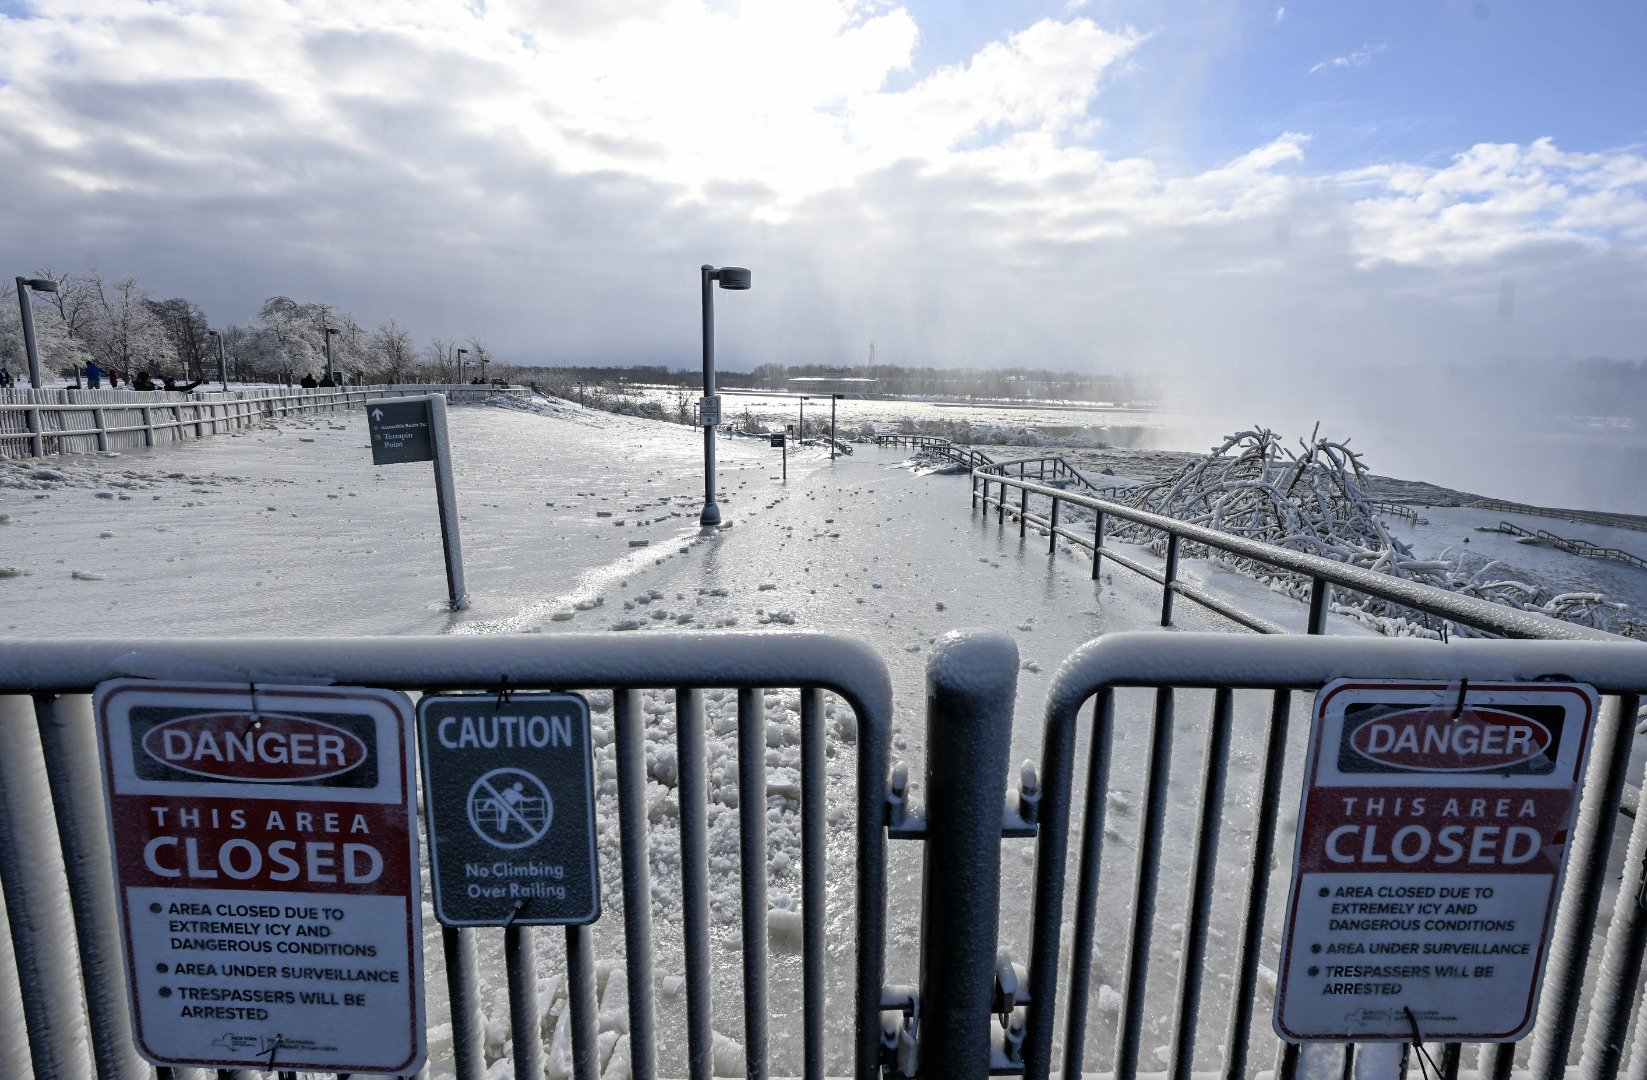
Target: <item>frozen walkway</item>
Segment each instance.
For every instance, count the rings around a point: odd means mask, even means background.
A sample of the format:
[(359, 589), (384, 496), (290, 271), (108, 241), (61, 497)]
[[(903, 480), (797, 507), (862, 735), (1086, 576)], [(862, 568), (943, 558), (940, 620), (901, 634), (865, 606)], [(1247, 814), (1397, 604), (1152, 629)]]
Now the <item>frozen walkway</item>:
[[(867, 448), (831, 463), (825, 449), (791, 455), (789, 485), (779, 483), (779, 454), (760, 440), (723, 439), (720, 452), (727, 528), (700, 533), (701, 442), (694, 432), (676, 426), (563, 409), (551, 415), (469, 406), (450, 411), (472, 609), (448, 613), (428, 466), (372, 466), (361, 416), (330, 418), (149, 451), (0, 465), (0, 632), (11, 635), (140, 635), (650, 632), (698, 628), (807, 629), (853, 634), (871, 643), (892, 669), (898, 709), (894, 756), (921, 777), (925, 658), (933, 639), (950, 628), (987, 625), (1012, 633), (1023, 657), (1014, 757), (1035, 757), (1047, 678), (1063, 656), (1104, 628), (1149, 625), (1156, 603), (1152, 587), (1125, 573), (1096, 586), (1076, 555), (1050, 573), (1044, 540), (966, 513), (964, 480), (913, 475), (898, 453)], [(717, 1031), (737, 1033), (736, 791), (715, 780), (710, 811), (715, 903)], [(649, 799), (660, 816), (653, 833), (661, 1023), (678, 1020), (681, 998), (672, 992), (675, 859), (669, 755), (654, 751)], [(840, 983), (850, 963), (851, 833), (841, 829), (831, 836), (831, 1030), (850, 1030)], [(889, 977), (908, 981), (916, 969), (918, 844), (893, 846)], [(797, 892), (795, 808), (780, 782), (769, 802), (773, 902)], [(798, 973), (790, 947), (775, 942), (773, 1020), (779, 1062), (792, 1061)], [(506, 1028), (497, 935), (481, 935), (490, 1058), (503, 1053)], [(780, 778), (794, 753), (792, 694), (771, 698), (773, 775)], [(710, 695), (711, 767), (723, 775), (734, 749), (729, 696)], [(431, 1016), (437, 1061), (445, 1006), (438, 931), (427, 919)], [(558, 948), (545, 945), (545, 1035), (555, 1044), (564, 1000), (557, 997)], [(615, 817), (606, 791), (601, 806), (603, 875), (617, 873)], [(602, 1014), (621, 1018), (622, 974), (602, 967)], [(850, 819), (853, 784), (838, 772), (829, 794), (832, 821)], [(616, 957), (619, 921), (611, 911), (597, 927), (598, 955)], [(672, 741), (673, 716), (662, 701), (648, 701), (661, 749)], [(1028, 866), (1016, 861), (1006, 880), (1016, 899)], [(596, 693), (597, 725), (609, 725), (609, 695)], [(596, 758), (603, 777), (612, 776), (611, 747), (602, 744)], [(665, 1048), (662, 1061), (669, 1075), (679, 1048)], [(739, 1048), (730, 1040), (719, 1049), (734, 1062)], [(621, 893), (607, 881), (609, 907)], [(830, 1059), (844, 1062), (844, 1038)]]

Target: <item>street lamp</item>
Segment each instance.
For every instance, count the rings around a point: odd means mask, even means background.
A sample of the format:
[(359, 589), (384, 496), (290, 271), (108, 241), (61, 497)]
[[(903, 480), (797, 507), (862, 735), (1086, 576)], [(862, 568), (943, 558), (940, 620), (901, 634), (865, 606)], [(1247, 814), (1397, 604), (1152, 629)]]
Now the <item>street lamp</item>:
[(58, 291), (57, 283), (49, 279), (17, 277), (16, 280), (24, 337), (26, 355), (29, 366), (31, 387), (38, 390), (41, 385), (39, 362), (29, 291), (54, 293)]
[(219, 362), (220, 376), (223, 392), (228, 393), (226, 361), (223, 339), (220, 332), (213, 330), (208, 330), (209, 336), (214, 339)]
[(830, 434), (831, 452), (830, 457), (832, 462), (836, 457), (836, 404), (844, 396), (839, 393), (831, 393), (831, 417)]
[(340, 332), (339, 328), (324, 327), (327, 371), (327, 377), (332, 386), (336, 386), (336, 379), (334, 373), (334, 368), (332, 344), (332, 338)]
[(718, 283), (721, 288), (735, 291), (748, 290), (753, 282), (749, 269), (738, 267), (716, 268), (705, 263), (700, 269), (702, 305), (703, 399), (700, 409), (704, 438), (705, 478), (705, 505), (700, 515), (700, 526), (711, 527), (720, 524), (721, 516), (716, 500), (715, 463), (715, 428), (719, 423), (719, 400), (715, 392), (715, 384), (712, 281)]
[(459, 371), (458, 374), (458, 383), (464, 383), (464, 362), (463, 358), (469, 350), (462, 348), (457, 348), (456, 353)]

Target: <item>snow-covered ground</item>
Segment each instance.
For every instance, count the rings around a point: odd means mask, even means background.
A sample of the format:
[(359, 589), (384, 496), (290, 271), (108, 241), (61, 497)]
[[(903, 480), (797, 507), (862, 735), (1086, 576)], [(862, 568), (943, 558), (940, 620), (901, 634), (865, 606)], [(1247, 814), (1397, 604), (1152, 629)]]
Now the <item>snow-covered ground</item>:
[[(431, 478), (427, 465), (372, 466), (362, 413), (311, 419), (152, 450), (0, 464), (0, 632), (8, 635), (469, 634), (793, 628), (849, 634), (866, 640), (889, 665), (898, 706), (894, 756), (921, 777), (925, 658), (935, 639), (950, 628), (988, 626), (1011, 633), (1022, 657), (1012, 759), (1038, 759), (1043, 704), (1052, 670), (1078, 645), (1103, 631), (1154, 626), (1159, 605), (1157, 587), (1113, 565), (1092, 583), (1085, 558), (967, 509), (967, 481), (906, 469), (905, 452), (862, 446), (832, 463), (822, 445), (791, 452), (788, 485), (779, 483), (779, 452), (760, 440), (722, 439), (719, 454), (728, 528), (701, 534), (701, 436), (690, 429), (536, 401), (508, 406), (449, 410), (471, 609), (448, 612)], [(710, 694), (711, 844), (718, 1052), (730, 1069), (740, 1053), (734, 694)], [(654, 901), (663, 1075), (684, 1072), (680, 951), (670, 696), (649, 694)], [(840, 703), (831, 703), (831, 840), (829, 1059), (834, 1072), (848, 1060), (851, 929), (851, 726)], [(612, 1076), (627, 1075), (619, 900), (609, 694), (595, 693), (605, 914), (597, 928), (604, 1056)], [(1144, 753), (1143, 708), (1117, 734), (1105, 868), (1113, 913), (1101, 925), (1094, 988), (1113, 985), (1124, 958), (1125, 914), (1117, 907), (1129, 880)], [(788, 778), (798, 762), (796, 697), (769, 693), (769, 894), (780, 911), (799, 894), (797, 806)], [(1231, 805), (1218, 885), (1219, 907), (1232, 910), (1244, 882), (1263, 702), (1242, 702), (1230, 772)], [(916, 981), (919, 844), (893, 844), (888, 982)], [(774, 919), (773, 1026), (777, 1074), (798, 1071), (799, 963), (790, 917)], [(1002, 945), (1027, 957), (1031, 842), (1009, 841), (1003, 865)], [(1226, 570), (1191, 561), (1186, 574), (1278, 623), (1302, 627), (1304, 608)], [(1202, 695), (1182, 694), (1172, 813), (1190, 812), (1198, 796)], [(508, 1030), (499, 934), (481, 934), (490, 1054), (505, 1052)], [(545, 1034), (564, 1047), (561, 948), (540, 934)], [(433, 916), (426, 913), (434, 1060), (443, 1061), (444, 976)], [(1471, 532), (1473, 512), (1434, 512), (1415, 544), (1469, 536), (1472, 545), (1510, 539)], [(1115, 996), (1097, 989), (1090, 1053), (1108, 1049)], [(1229, 629), (1223, 620), (1180, 602), (1176, 622), (1184, 629)], [(1227, 972), (1235, 935), (1214, 937), (1208, 970)], [(1185, 871), (1187, 845), (1165, 852), (1164, 882)], [(1179, 945), (1170, 927), (1155, 938), (1164, 962)], [(1332, 633), (1366, 633), (1357, 623), (1334, 618)], [(1162, 918), (1175, 921), (1176, 895), (1163, 895)], [(1228, 976), (1215, 976), (1207, 994), (1212, 1009)], [(1149, 1048), (1166, 1041), (1152, 1021)], [(1537, 559), (1575, 559), (1539, 549)]]

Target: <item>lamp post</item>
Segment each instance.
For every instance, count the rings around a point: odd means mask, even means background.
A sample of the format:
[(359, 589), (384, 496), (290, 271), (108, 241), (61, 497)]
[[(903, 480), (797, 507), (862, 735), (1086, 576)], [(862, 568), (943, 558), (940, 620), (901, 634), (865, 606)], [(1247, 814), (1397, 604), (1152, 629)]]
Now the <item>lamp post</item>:
[(219, 364), (220, 379), (223, 392), (228, 393), (225, 347), (221, 333), (210, 329), (208, 333), (215, 341)]
[(719, 401), (715, 393), (715, 385), (712, 283), (718, 283), (721, 288), (736, 291), (746, 290), (751, 287), (752, 277), (750, 270), (739, 267), (714, 267), (705, 263), (700, 269), (702, 302), (703, 401), (700, 406), (703, 423), (705, 470), (705, 504), (700, 516), (700, 526), (711, 527), (720, 524), (721, 516), (716, 500), (715, 463), (715, 429), (719, 421)]
[(325, 337), (326, 364), (327, 378), (332, 385), (336, 386), (336, 378), (334, 372), (332, 337), (339, 333), (339, 329), (327, 326), (323, 328)]
[(806, 395), (801, 395), (799, 399), (799, 437), (800, 445), (804, 447), (805, 430), (804, 427), (804, 404), (807, 399)]
[(831, 415), (830, 434), (831, 452), (830, 457), (832, 462), (836, 457), (836, 403), (844, 396), (839, 393), (831, 393)]
[(486, 374), (485, 369), (487, 361), (485, 352), (481, 351), (477, 355), (480, 368), (480, 377), (483, 384), (486, 382)]
[(27, 361), (29, 365), (31, 388), (40, 389), (41, 379), (35, 331), (32, 314), (32, 306), (28, 295), (29, 291), (54, 293), (58, 291), (57, 283), (49, 279), (17, 277), (16, 280)]
[(468, 350), (463, 348), (457, 348), (456, 353), (458, 364), (458, 382), (463, 384), (465, 372), (463, 357), (467, 354)]

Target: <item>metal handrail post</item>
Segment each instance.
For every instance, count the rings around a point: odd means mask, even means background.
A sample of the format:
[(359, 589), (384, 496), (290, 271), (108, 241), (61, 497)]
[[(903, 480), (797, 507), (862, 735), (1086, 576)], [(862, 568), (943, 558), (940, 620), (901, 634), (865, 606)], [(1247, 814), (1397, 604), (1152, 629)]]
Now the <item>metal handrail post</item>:
[(927, 832), (924, 851), (920, 983), (921, 1016), (917, 1033), (919, 1075), (934, 1077), (982, 1076), (988, 1073), (999, 906), (1000, 849), (1018, 660), (1017, 645), (1003, 633), (957, 630), (939, 640), (927, 668)]
[(1094, 539), (1091, 572), (1091, 580), (1098, 580), (1100, 575), (1100, 568), (1103, 546), (1105, 519), (1103, 510), (1097, 510), (1095, 514)]
[(1162, 603), (1160, 621), (1162, 628), (1171, 626), (1174, 590), (1176, 580), (1179, 551), (1179, 538), (1176, 532), (1168, 535), (1165, 565), (1162, 586)]
[(1319, 635), (1325, 633), (1325, 620), (1329, 605), (1331, 584), (1319, 576), (1312, 577), (1309, 599), (1309, 609), (1306, 633), (1312, 635)]

